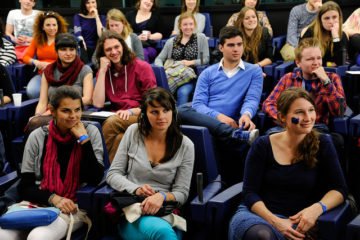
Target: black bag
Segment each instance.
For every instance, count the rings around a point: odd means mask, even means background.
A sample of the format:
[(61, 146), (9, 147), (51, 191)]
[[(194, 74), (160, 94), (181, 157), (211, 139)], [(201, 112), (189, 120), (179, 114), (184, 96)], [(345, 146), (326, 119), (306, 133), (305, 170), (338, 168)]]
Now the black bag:
[[(110, 195), (110, 201), (106, 204), (104, 208), (104, 212), (110, 217), (117, 221), (123, 214), (122, 210), (125, 206), (126, 207), (135, 203), (140, 203), (145, 200), (145, 197), (135, 195), (124, 191), (125, 192), (115, 192)], [(163, 203), (163, 205), (155, 215), (156, 216), (160, 217), (173, 213), (175, 210), (177, 214), (178, 212), (179, 206), (178, 202), (174, 201), (168, 201)]]

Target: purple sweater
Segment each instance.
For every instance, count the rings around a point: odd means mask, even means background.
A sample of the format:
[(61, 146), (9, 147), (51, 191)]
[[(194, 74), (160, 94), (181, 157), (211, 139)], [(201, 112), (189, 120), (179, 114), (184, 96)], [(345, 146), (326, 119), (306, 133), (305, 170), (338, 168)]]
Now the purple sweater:
[[(90, 48), (95, 49), (98, 38), (96, 24), (96, 19), (94, 18), (85, 18), (79, 15), (80, 14), (75, 14), (73, 22), (74, 26), (74, 33), (76, 37), (78, 37), (82, 36), (84, 39), (87, 47)], [(100, 15), (100, 19), (101, 21), (103, 26), (107, 25), (106, 24), (106, 18), (104, 15)]]

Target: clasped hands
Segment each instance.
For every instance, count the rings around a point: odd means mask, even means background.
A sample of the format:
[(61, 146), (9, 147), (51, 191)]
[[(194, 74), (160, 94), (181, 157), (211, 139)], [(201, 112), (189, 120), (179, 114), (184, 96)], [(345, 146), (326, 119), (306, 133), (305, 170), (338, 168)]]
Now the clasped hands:
[[(322, 213), (322, 209), (319, 203), (315, 203), (309, 207), (304, 209), (296, 214), (291, 216), (287, 219), (280, 218), (278, 217), (276, 222), (274, 223), (274, 227), (284, 235), (288, 239), (297, 240), (301, 240), (305, 239), (305, 235), (311, 228), (315, 226), (317, 220)], [(295, 230), (292, 226), (296, 225)]]
[(142, 214), (151, 215), (155, 215), (159, 210), (162, 206), (164, 201), (164, 198), (161, 193), (159, 193), (153, 190), (153, 189), (150, 185), (146, 184), (144, 184), (144, 185), (136, 189), (135, 193), (136, 195), (146, 197), (144, 201), (141, 204)]
[(238, 123), (233, 119), (225, 115), (220, 113), (217, 117), (217, 118), (219, 121), (229, 125), (234, 128), (239, 128), (240, 125), (243, 129), (245, 129), (249, 131), (253, 130), (257, 127), (256, 126), (251, 120), (248, 114), (243, 114), (240, 118), (238, 122)]

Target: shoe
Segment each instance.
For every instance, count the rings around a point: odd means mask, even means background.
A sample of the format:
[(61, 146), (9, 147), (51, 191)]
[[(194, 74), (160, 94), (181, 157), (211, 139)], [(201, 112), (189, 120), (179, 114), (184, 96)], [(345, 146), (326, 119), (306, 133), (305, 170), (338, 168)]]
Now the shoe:
[(259, 131), (260, 130), (256, 129), (249, 131), (245, 131), (241, 129), (235, 129), (232, 134), (232, 138), (235, 138), (241, 141), (245, 141), (250, 145), (252, 144), (259, 135)]

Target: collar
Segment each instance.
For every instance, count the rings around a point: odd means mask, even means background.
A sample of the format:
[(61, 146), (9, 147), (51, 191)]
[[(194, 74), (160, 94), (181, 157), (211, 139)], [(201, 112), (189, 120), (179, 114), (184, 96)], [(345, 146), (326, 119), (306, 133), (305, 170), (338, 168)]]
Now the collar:
[[(241, 58), (240, 61), (238, 65), (237, 64), (236, 68), (241, 68), (239, 69), (245, 70), (245, 66), (243, 61), (242, 60)], [(223, 57), (219, 63), (218, 70), (225, 68), (223, 66), (223, 64), (224, 58)], [(233, 70), (232, 68), (231, 70)]]

